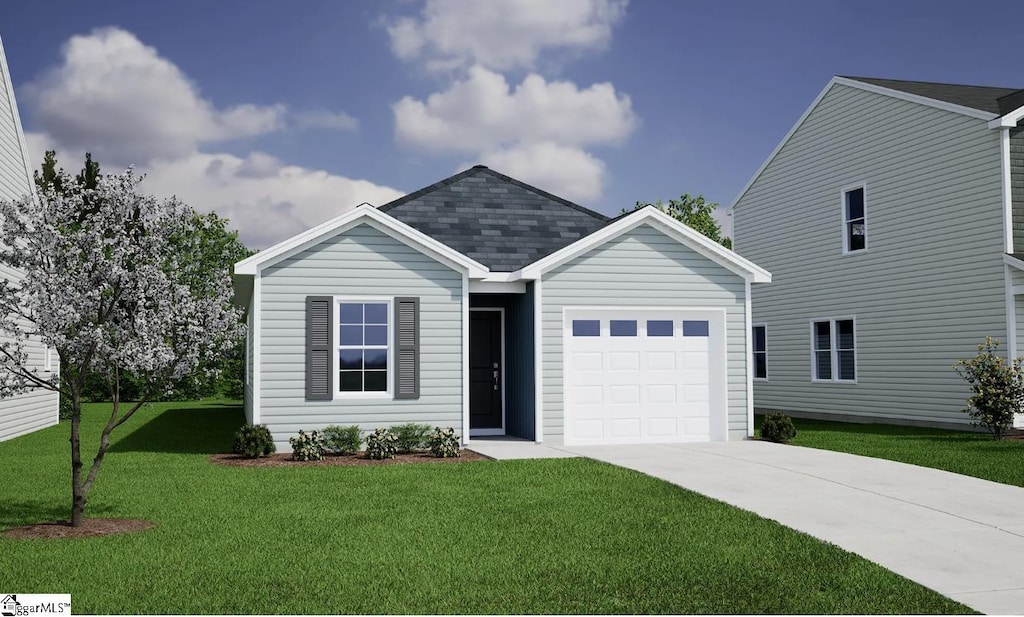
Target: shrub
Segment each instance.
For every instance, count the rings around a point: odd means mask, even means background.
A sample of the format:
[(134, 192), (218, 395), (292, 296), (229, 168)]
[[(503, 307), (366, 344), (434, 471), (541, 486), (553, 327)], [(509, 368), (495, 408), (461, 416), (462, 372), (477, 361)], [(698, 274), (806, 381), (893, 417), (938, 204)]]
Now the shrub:
[(397, 438), (397, 443), (398, 451), (405, 453), (425, 449), (428, 435), (431, 430), (430, 425), (425, 424), (408, 423), (391, 427), (390, 430)]
[(770, 413), (765, 416), (760, 429), (762, 439), (778, 443), (786, 443), (797, 436), (797, 432), (790, 417), (781, 413)]
[(433, 433), (428, 438), (430, 450), (434, 457), (442, 458), (459, 457), (461, 454), (460, 444), (453, 428), (442, 429), (436, 426)]
[(343, 426), (332, 425), (324, 428), (321, 434), (324, 449), (330, 452), (338, 454), (350, 454), (358, 452), (362, 441), (362, 433), (360, 427), (355, 425), (349, 426)]
[(233, 452), (247, 458), (256, 458), (274, 453), (276, 449), (272, 436), (266, 425), (244, 425), (235, 433), (234, 442), (232, 448)]
[(300, 461), (314, 461), (323, 459), (324, 453), (323, 444), (317, 431), (313, 431), (308, 434), (300, 430), (297, 437), (288, 438), (293, 450), (292, 459)]
[(966, 400), (967, 406), (962, 410), (971, 416), (973, 425), (983, 427), (992, 433), (995, 439), (1001, 439), (1004, 432), (1012, 426), (1014, 415), (1021, 412), (1024, 405), (1024, 371), (1021, 358), (1017, 358), (1009, 362), (1004, 358), (996, 354), (1000, 342), (987, 336), (985, 342), (977, 347), (979, 352), (974, 359), (957, 361), (953, 368), (970, 384), (972, 394)]
[(398, 442), (398, 437), (387, 429), (379, 428), (366, 437), (366, 454), (368, 459), (380, 460), (394, 458), (397, 452)]

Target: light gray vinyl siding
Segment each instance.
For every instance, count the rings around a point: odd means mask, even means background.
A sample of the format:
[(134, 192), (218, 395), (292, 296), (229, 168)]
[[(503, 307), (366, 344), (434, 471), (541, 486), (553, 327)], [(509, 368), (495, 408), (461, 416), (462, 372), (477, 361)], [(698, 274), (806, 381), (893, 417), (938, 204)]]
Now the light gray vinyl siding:
[(1024, 252), (1024, 127), (1010, 128), (1010, 161), (1011, 181), (1012, 229), (1014, 253)]
[(246, 316), (246, 322), (245, 369), (243, 391), (243, 407), (246, 420), (249, 424), (253, 424), (253, 387), (252, 383), (254, 363), (253, 326), (253, 321), (254, 311), (251, 304)]
[[(20, 199), (31, 192), (31, 184), (26, 171), (25, 158), (27, 154), (22, 151), (20, 137), (15, 119), (14, 94), (6, 88), (7, 77), (4, 73), (7, 67), (0, 49), (0, 199)], [(52, 391), (38, 389), (13, 397), (0, 400), (0, 441), (58, 423), (58, 395)], [(42, 372), (46, 350), (39, 341), (30, 341), (27, 346), (30, 368), (36, 369), (43, 377), (50, 374)], [(7, 280), (19, 278), (18, 272), (5, 268), (0, 268), (0, 278)], [(55, 370), (58, 362), (55, 353), (52, 362)]]
[(544, 439), (563, 436), (563, 309), (567, 307), (713, 307), (726, 309), (728, 420), (730, 440), (747, 437), (745, 305), (745, 280), (648, 225), (642, 225), (545, 274), (541, 280), (543, 366), (543, 421)]
[[(968, 419), (960, 410), (969, 391), (951, 367), (957, 359), (973, 356), (986, 335), (1007, 340), (1002, 243), (1001, 161), (998, 131), (988, 130), (985, 121), (837, 84), (827, 93), (733, 209), (736, 251), (773, 273), (773, 283), (753, 290), (753, 323), (768, 323), (768, 381), (754, 384), (755, 407), (900, 422), (963, 423)], [(813, 319), (856, 318), (857, 383), (811, 383), (810, 323)], [(841, 188), (865, 182), (867, 251), (843, 255)]]
[[(462, 430), (462, 274), (364, 223), (266, 269), (261, 275), (260, 310), (260, 422), (268, 425), (279, 446), (300, 429), (308, 431), (333, 424), (358, 424), (365, 431), (407, 422), (419, 422)], [(341, 398), (336, 394), (333, 401), (305, 401), (305, 297), (311, 295), (359, 297), (420, 297), (420, 398), (396, 401), (390, 398)]]

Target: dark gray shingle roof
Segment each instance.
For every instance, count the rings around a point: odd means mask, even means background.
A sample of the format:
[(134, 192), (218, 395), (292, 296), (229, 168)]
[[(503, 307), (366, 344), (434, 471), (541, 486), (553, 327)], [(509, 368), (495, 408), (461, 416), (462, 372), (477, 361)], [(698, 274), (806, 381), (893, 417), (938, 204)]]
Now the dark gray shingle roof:
[(380, 210), (496, 271), (515, 271), (548, 255), (603, 227), (609, 221), (607, 217), (482, 166), (477, 166), (382, 206)]
[(941, 83), (844, 76), (849, 79), (955, 104), (996, 114), (1005, 114), (1023, 104), (1022, 95), (1021, 89)]

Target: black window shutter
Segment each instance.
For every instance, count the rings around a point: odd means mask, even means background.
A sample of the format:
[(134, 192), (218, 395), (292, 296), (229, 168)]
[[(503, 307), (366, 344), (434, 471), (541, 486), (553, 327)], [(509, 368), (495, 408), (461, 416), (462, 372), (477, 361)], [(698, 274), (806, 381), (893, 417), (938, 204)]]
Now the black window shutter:
[(333, 298), (329, 296), (306, 296), (306, 373), (305, 390), (306, 400), (332, 400), (333, 368), (332, 337), (332, 314)]
[(420, 394), (419, 381), (420, 376), (419, 363), (419, 331), (420, 327), (419, 318), (419, 298), (413, 297), (397, 297), (394, 304), (395, 322), (394, 332), (396, 367), (394, 399), (418, 399)]

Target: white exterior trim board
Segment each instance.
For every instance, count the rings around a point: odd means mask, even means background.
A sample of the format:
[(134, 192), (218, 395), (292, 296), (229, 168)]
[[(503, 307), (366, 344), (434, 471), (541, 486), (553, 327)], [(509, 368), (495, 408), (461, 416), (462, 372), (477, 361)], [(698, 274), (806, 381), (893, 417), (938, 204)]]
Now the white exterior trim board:
[(649, 206), (631, 214), (522, 269), (521, 274), (523, 278), (538, 279), (545, 273), (645, 223), (650, 225), (664, 232), (686, 246), (742, 277), (756, 283), (771, 283), (771, 274), (759, 266), (717, 243), (654, 207)]
[(1014, 247), (1012, 221), (1011, 171), (1010, 158), (1010, 128), (1002, 128), (1000, 132), (1002, 201), (1003, 201), (1003, 219), (1004, 253), (1014, 253)]
[(354, 209), (271, 247), (235, 264), (235, 273), (254, 275), (259, 271), (319, 243), (329, 237), (341, 233), (359, 224), (365, 223), (405, 244), (458, 270), (464, 270), (476, 278), (483, 278), (489, 272), (488, 268), (453, 249), (392, 217), (380, 212), (371, 204), (362, 204)]

